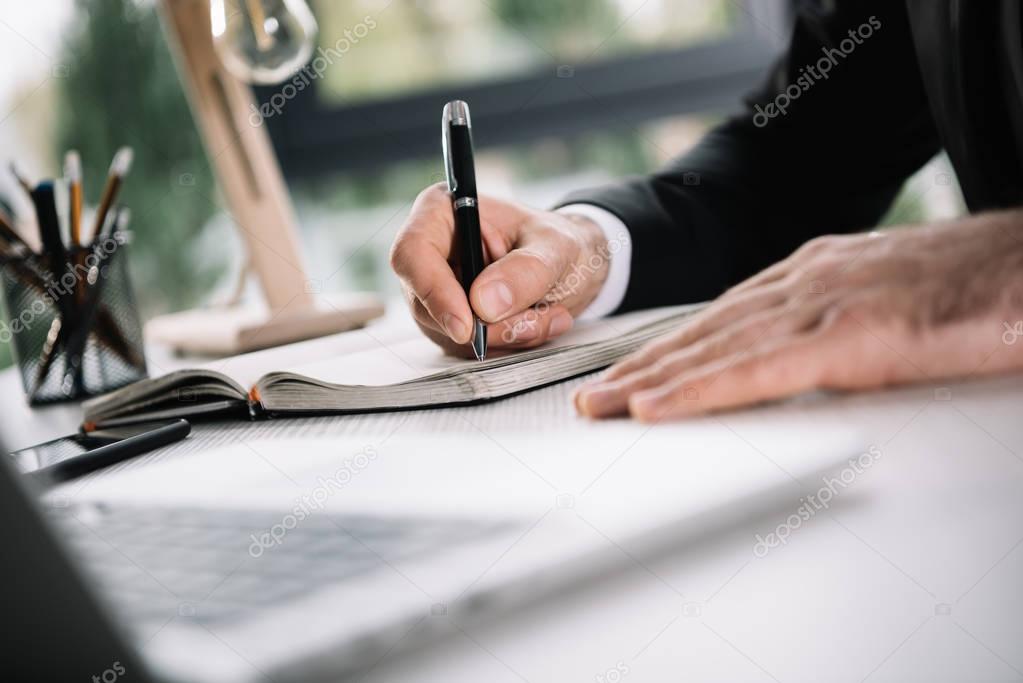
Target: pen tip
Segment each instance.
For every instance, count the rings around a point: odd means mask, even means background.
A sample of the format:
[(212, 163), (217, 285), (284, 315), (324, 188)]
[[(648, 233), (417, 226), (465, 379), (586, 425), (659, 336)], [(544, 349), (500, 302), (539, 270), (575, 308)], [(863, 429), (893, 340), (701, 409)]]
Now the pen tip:
[(472, 342), (473, 350), (477, 360), (481, 361), (485, 360), (487, 349), (487, 326), (477, 318), (474, 322), (474, 332)]

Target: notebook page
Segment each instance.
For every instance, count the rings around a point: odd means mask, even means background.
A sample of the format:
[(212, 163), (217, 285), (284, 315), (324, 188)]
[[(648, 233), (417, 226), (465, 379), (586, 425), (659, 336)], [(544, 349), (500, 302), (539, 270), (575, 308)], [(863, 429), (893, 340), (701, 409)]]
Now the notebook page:
[[(321, 381), (335, 384), (381, 386), (410, 381), (445, 370), (462, 367), (471, 368), (486, 367), (477, 360), (454, 358), (446, 355), (434, 344), (422, 335), (413, 338), (391, 341), (379, 339), (375, 345), (368, 348), (286, 368), (282, 370)], [(600, 341), (617, 337), (644, 325), (665, 318), (686, 308), (670, 307), (636, 312), (610, 318), (580, 323), (566, 334), (542, 347), (550, 350)], [(513, 352), (496, 352), (488, 355), (488, 359), (506, 356)]]
[(384, 344), (392, 344), (421, 338), (421, 334), (410, 321), (399, 320), (350, 331), (317, 339), (305, 341), (217, 360), (197, 366), (201, 369), (211, 370), (224, 374), (246, 388), (253, 387), (263, 375), (316, 360), (331, 362), (335, 359), (379, 348)]

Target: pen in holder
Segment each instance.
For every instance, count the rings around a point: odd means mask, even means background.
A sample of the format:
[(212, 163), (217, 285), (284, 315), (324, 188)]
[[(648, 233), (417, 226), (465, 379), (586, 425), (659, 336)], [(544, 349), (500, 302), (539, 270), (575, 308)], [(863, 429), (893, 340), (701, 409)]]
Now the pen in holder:
[(131, 234), (124, 230), (116, 230), (98, 238), (89, 245), (68, 248), (65, 259), (58, 262), (48, 256), (34, 253), (6, 254), (0, 258), (0, 276), (4, 290), (7, 318), (0, 327), (0, 341), (10, 341), (29, 402), (33, 405), (80, 399), (109, 391), (146, 377), (141, 324), (127, 269), (127, 248)]

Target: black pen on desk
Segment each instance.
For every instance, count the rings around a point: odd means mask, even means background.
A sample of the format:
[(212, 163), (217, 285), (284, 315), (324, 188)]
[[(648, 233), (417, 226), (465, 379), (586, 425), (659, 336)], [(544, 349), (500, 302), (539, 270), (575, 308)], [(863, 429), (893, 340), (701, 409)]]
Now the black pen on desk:
[[(479, 216), (469, 108), (464, 101), (456, 100), (445, 105), (442, 117), (442, 143), (448, 187), (452, 202), (456, 235), (459, 246), (459, 260), (463, 290), (468, 298), (472, 283), (484, 268), (481, 224)], [(474, 312), (472, 346), (478, 360), (484, 360), (487, 352), (487, 327)]]
[[(27, 475), (45, 487), (73, 479), (86, 474), (147, 453), (166, 445), (186, 438), (191, 430), (191, 425), (186, 420), (178, 419), (145, 432), (110, 442), (73, 457), (31, 472)], [(99, 431), (92, 431), (87, 436), (98, 439), (105, 435)]]

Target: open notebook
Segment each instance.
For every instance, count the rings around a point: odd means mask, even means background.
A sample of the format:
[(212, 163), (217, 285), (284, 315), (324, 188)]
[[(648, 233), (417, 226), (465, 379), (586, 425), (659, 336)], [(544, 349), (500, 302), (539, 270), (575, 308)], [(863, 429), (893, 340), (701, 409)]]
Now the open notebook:
[(422, 335), (386, 336), (365, 330), (340, 335), (328, 342), (298, 344), (217, 361), (196, 369), (181, 370), (138, 382), (84, 404), (86, 426), (106, 426), (177, 417), (247, 415), (253, 419), (286, 415), (358, 412), (474, 403), (504, 397), (604, 368), (653, 338), (680, 326), (700, 305), (646, 310), (581, 324), (557, 340), (534, 350), (497, 355), (482, 362), (448, 357)]

